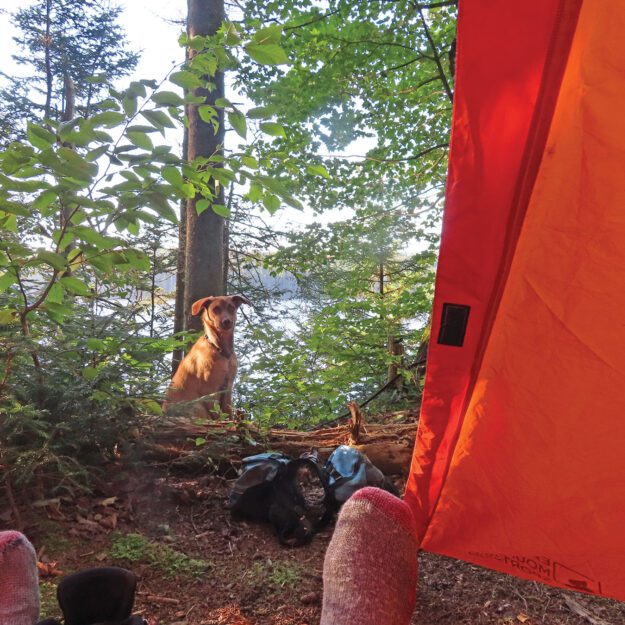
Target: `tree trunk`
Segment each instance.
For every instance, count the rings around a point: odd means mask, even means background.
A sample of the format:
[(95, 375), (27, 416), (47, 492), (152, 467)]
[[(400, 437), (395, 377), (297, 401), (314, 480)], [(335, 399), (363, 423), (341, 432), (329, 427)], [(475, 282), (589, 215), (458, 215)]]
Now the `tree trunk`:
[[(187, 202), (185, 264), (185, 295), (184, 299), (185, 325), (187, 329), (201, 330), (201, 319), (190, 316), (191, 306), (194, 301), (206, 296), (223, 294), (224, 240), (224, 219), (209, 208), (198, 216), (196, 209), (196, 200), (201, 198), (195, 198)], [(219, 116), (219, 128), (215, 134), (212, 124), (201, 121), (198, 112), (198, 105), (188, 105), (188, 160), (191, 161), (199, 156), (208, 157), (222, 152), (225, 133), (223, 108), (217, 109)], [(198, 35), (214, 35), (224, 20), (224, 0), (188, 0), (188, 13), (187, 30), (190, 37)], [(219, 71), (212, 80), (214, 88), (211, 92), (201, 89), (195, 91), (195, 95), (203, 95), (206, 104), (214, 105), (216, 99), (224, 97), (224, 75)], [(219, 185), (214, 191), (214, 203), (224, 204), (223, 186)], [(191, 58), (196, 53), (189, 48), (188, 53)]]
[(398, 339), (393, 336), (388, 336), (388, 353), (393, 359), (388, 368), (387, 383), (394, 383), (394, 385), (397, 390), (401, 390), (403, 386), (403, 379), (398, 375), (400, 368), (404, 369), (404, 347), (401, 339)]
[(50, 59), (52, 41), (51, 30), (51, 0), (46, 0), (46, 5), (45, 44), (45, 60), (46, 82), (46, 98), (44, 108), (44, 119), (50, 119), (51, 113), (51, 104), (53, 83), (53, 79), (51, 65), (51, 57)]
[[(230, 251), (230, 235), (231, 219), (226, 219), (224, 226), (224, 236), (223, 243), (224, 253), (223, 276), (223, 293), (228, 294), (228, 285), (230, 266), (230, 259), (229, 255)], [(234, 184), (231, 184), (229, 189), (227, 209), (229, 213), (231, 211), (234, 193)]]
[[(174, 323), (174, 334), (178, 335), (185, 330), (185, 313), (184, 309), (185, 293), (185, 257), (187, 222), (187, 201), (183, 199), (180, 203), (180, 208), (178, 249), (176, 271), (175, 296)], [(172, 366), (171, 375), (174, 376), (184, 355), (184, 350), (181, 348), (175, 348), (172, 354)], [(184, 133), (182, 151), (182, 157), (184, 161), (188, 160), (188, 130), (185, 126)]]

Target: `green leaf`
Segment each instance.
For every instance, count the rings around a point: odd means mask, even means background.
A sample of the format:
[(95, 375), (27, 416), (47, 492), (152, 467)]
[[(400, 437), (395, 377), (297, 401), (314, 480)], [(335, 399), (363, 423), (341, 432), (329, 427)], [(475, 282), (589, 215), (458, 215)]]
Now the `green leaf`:
[(17, 220), (15, 215), (6, 215), (2, 214), (4, 215), (0, 219), (0, 223), (5, 230), (16, 233), (17, 231)]
[(184, 101), (177, 93), (169, 91), (162, 91), (154, 94), (151, 99), (156, 104), (162, 106), (170, 106), (177, 107), (183, 104)]
[(63, 288), (71, 293), (82, 296), (87, 296), (91, 295), (91, 291), (87, 284), (86, 284), (81, 280), (73, 276), (67, 276), (60, 279), (59, 282)]
[(195, 206), (197, 214), (200, 215), (206, 210), (208, 209), (210, 205), (210, 201), (206, 199), (201, 199), (196, 202)]
[(275, 122), (263, 122), (258, 125), (263, 133), (273, 136), (277, 136), (286, 138), (285, 128), (280, 124)]
[(144, 125), (134, 124), (127, 127), (127, 132), (132, 132), (153, 133), (159, 130), (150, 125)]
[(65, 318), (73, 312), (71, 308), (67, 306), (58, 303), (50, 302), (45, 302), (44, 309), (48, 316), (56, 322), (60, 324), (64, 322)]
[(198, 108), (198, 114), (200, 118), (203, 121), (207, 123), (212, 123), (214, 124), (217, 119), (218, 121), (218, 115), (217, 110), (213, 107), (209, 105), (203, 105)]
[(304, 206), (300, 201), (293, 197), (289, 195), (283, 195), (281, 196), (285, 203), (294, 208), (298, 210), (302, 211), (304, 210)]
[(133, 268), (142, 271), (149, 271), (151, 268), (150, 260), (148, 256), (140, 250), (132, 249), (128, 249), (123, 252), (124, 260)]
[(64, 300), (65, 292), (62, 286), (58, 283), (53, 284), (48, 293), (46, 299), (46, 304), (61, 304)]
[(96, 368), (92, 367), (89, 366), (82, 369), (82, 375), (85, 379), (89, 381), (93, 380), (97, 377), (99, 372)]
[(175, 84), (187, 90), (193, 90), (191, 89), (202, 87), (203, 83), (195, 74), (191, 72), (186, 70), (175, 72), (170, 75), (169, 80)]
[(280, 25), (271, 25), (260, 29), (253, 35), (252, 40), (255, 43), (262, 45), (275, 44), (279, 43), (282, 36), (283, 27)]
[(258, 160), (253, 157), (247, 155), (243, 155), (241, 158), (242, 164), (251, 169), (258, 169), (259, 165)]
[(230, 216), (230, 211), (228, 207), (224, 205), (220, 204), (213, 204), (211, 207), (213, 211), (214, 212), (218, 215), (222, 217), (227, 218)]
[(206, 37), (200, 36), (194, 36), (190, 38), (184, 32), (179, 39), (179, 44), (182, 46), (187, 46), (192, 49), (197, 51), (201, 50), (206, 47)]
[(57, 199), (57, 195), (56, 191), (52, 190), (47, 190), (42, 193), (34, 200), (32, 204), (33, 208), (38, 210), (47, 208), (51, 204)]
[(246, 140), (247, 130), (246, 120), (244, 114), (237, 110), (228, 113), (228, 118), (229, 122), (239, 136)]
[(188, 182), (184, 183), (180, 188), (185, 198), (190, 199), (194, 198), (196, 195), (196, 191), (195, 187), (192, 183)]
[(27, 217), (31, 214), (31, 211), (27, 208), (18, 203), (7, 200), (0, 198), (0, 209), (6, 213), (8, 213), (20, 216)]
[(96, 247), (101, 250), (117, 246), (121, 242), (120, 239), (103, 235), (90, 227), (82, 226), (74, 226), (71, 231), (80, 239)]
[(112, 269), (112, 263), (108, 256), (102, 255), (92, 255), (86, 259), (86, 262), (93, 267), (104, 273), (109, 273)]
[(105, 347), (105, 342), (101, 339), (91, 337), (86, 339), (85, 343), (88, 348), (97, 351), (102, 351)]
[(69, 244), (74, 240), (74, 236), (73, 232), (66, 232), (61, 234), (62, 231), (58, 231), (54, 233), (53, 239), (57, 244), (57, 248), (60, 252), (65, 251)]
[(126, 91), (126, 94), (130, 97), (135, 98), (140, 97), (144, 98), (146, 95), (146, 89), (143, 81), (132, 81), (129, 87)]
[(246, 51), (253, 60), (262, 65), (275, 65), (288, 64), (289, 62), (288, 58), (284, 50), (278, 44), (260, 44), (250, 43), (245, 48)]
[(307, 171), (313, 175), (320, 176), (327, 179), (331, 179), (330, 174), (324, 166), (320, 164), (314, 164), (307, 167)]
[(258, 107), (252, 108), (247, 111), (247, 117), (251, 119), (265, 119), (270, 117), (276, 113), (278, 107), (268, 106), (264, 106), (262, 107)]
[(235, 24), (228, 22), (223, 25), (225, 33), (225, 41), (227, 45), (232, 46), (236, 46), (240, 44), (241, 40), (241, 36)]
[(249, 190), (247, 194), (248, 199), (253, 202), (257, 202), (262, 199), (263, 194), (262, 187), (257, 183), (252, 183)]
[(159, 403), (154, 400), (149, 399), (141, 401), (142, 405), (144, 406), (148, 413), (159, 416), (163, 414), (162, 408)]
[(37, 258), (47, 264), (51, 266), (58, 271), (64, 270), (67, 266), (67, 262), (66, 258), (59, 254), (52, 252), (44, 250), (40, 250), (37, 254)]
[(0, 312), (0, 325), (6, 325), (11, 323), (17, 320), (17, 312), (13, 310), (6, 309), (2, 309)]
[(281, 203), (279, 198), (272, 194), (268, 194), (263, 197), (263, 204), (270, 214), (274, 214), (280, 207)]
[(136, 112), (138, 107), (138, 103), (136, 97), (129, 96), (125, 96), (122, 100), (122, 106), (125, 113), (128, 117), (132, 117)]
[[(220, 52), (214, 50), (210, 50), (198, 55), (195, 55), (188, 64), (189, 68), (193, 70), (200, 75), (211, 77), (215, 76), (217, 70), (219, 65), (219, 61), (216, 55)], [(209, 90), (213, 90), (209, 83), (205, 83), (203, 86)]]
[(17, 282), (17, 277), (13, 271), (8, 271), (0, 276), (0, 293), (4, 292)]
[(98, 173), (98, 166), (87, 161), (73, 150), (66, 147), (59, 147), (58, 154), (61, 159), (60, 165), (56, 168), (57, 172), (70, 177), (78, 181), (89, 183), (93, 177)]
[(185, 182), (179, 169), (180, 168), (170, 165), (166, 165), (162, 168), (161, 173), (162, 177), (168, 182), (175, 187), (179, 189), (183, 186), (184, 182)]
[(85, 156), (86, 160), (90, 162), (94, 162), (95, 161), (107, 152), (110, 146), (107, 144), (94, 149), (89, 151)]
[(27, 126), (27, 138), (31, 144), (41, 150), (47, 149), (56, 142), (56, 136), (46, 129), (38, 125), (28, 121)]
[(114, 111), (103, 111), (105, 112), (97, 113), (89, 119), (97, 126), (103, 126), (107, 128), (112, 128), (117, 126), (126, 120), (126, 115), (122, 113)]
[(141, 112), (144, 117), (158, 129), (169, 128), (175, 128), (176, 125), (168, 114), (163, 111), (155, 110), (146, 110)]
[(154, 192), (148, 194), (147, 198), (149, 204), (160, 216), (174, 224), (179, 223), (176, 214), (165, 197), (158, 193)]
[(128, 131), (127, 135), (131, 143), (138, 147), (149, 151), (153, 150), (154, 146), (150, 138), (146, 133), (142, 132), (132, 131)]

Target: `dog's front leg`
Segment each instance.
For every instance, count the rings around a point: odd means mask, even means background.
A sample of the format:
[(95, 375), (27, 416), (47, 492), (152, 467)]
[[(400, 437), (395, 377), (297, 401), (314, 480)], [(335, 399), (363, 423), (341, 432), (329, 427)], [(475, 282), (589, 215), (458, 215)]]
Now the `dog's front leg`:
[(231, 418), (233, 412), (232, 407), (232, 389), (228, 387), (223, 393), (220, 400), (220, 408), (221, 412)]
[(214, 399), (215, 400), (206, 400), (196, 404), (194, 412), (195, 417), (199, 419), (213, 420), (218, 419), (221, 410), (220, 405), (218, 400)]

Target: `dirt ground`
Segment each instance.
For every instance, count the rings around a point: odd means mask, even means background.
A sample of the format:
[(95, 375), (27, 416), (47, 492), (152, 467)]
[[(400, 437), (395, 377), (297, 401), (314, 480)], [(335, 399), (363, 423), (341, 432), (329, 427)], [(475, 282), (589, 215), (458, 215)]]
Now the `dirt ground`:
[[(114, 480), (93, 497), (40, 501), (24, 515), (25, 530), (40, 555), (42, 617), (60, 616), (55, 598), (55, 589), (61, 575), (92, 566), (118, 565), (131, 569), (140, 577), (135, 612), (144, 616), (151, 625), (317, 625), (320, 617), (323, 557), (333, 529), (329, 527), (304, 548), (281, 548), (269, 527), (233, 521), (226, 507), (228, 484), (222, 477), (208, 476), (190, 479), (143, 471), (136, 474), (118, 473)], [(420, 577), (417, 609), (412, 620), (412, 625), (499, 625), (519, 623), (530, 625), (622, 625), (625, 621), (625, 604), (559, 590), (507, 576), (444, 557), (423, 553), (420, 557)], [(0, 522), (8, 530), (9, 520)]]

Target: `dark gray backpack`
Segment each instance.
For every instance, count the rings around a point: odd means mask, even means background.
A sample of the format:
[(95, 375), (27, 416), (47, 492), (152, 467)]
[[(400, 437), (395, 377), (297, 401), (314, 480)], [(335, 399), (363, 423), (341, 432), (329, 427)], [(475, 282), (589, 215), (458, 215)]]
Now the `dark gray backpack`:
[[(230, 510), (233, 515), (251, 520), (269, 522), (274, 528), (281, 544), (288, 546), (298, 546), (309, 542), (317, 531), (326, 525), (331, 519), (334, 513), (334, 507), (323, 470), (313, 458), (306, 456), (294, 459), (282, 453), (265, 453), (243, 458), (241, 474), (232, 487), (229, 499)], [(305, 490), (316, 491), (316, 496), (312, 498), (306, 496)]]

